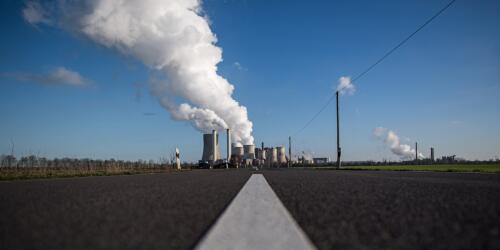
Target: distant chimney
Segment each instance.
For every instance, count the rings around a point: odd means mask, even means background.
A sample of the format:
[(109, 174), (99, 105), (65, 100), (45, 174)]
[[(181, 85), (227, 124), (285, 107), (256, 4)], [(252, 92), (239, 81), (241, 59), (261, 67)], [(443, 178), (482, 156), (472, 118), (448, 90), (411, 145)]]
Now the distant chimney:
[(434, 154), (434, 149), (432, 146), (430, 149), (430, 156), (431, 162), (434, 162), (435, 161)]
[(213, 147), (213, 156), (212, 158), (214, 162), (214, 164), (217, 159), (217, 131), (215, 130), (212, 131)]
[(227, 162), (229, 162), (231, 158), (231, 142), (230, 144), (231, 140), (230, 130), (229, 128), (225, 131), (227, 131)]
[(416, 141), (415, 144), (415, 161), (418, 161), (418, 145)]

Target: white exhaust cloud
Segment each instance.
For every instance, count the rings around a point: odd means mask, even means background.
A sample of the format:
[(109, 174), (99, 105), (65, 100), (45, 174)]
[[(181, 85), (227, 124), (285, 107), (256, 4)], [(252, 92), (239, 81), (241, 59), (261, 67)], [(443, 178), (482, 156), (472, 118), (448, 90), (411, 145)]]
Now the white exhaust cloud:
[(349, 95), (353, 95), (356, 90), (355, 86), (353, 85), (351, 81), (351, 77), (345, 76), (339, 78), (338, 83), (336, 90), (337, 91), (342, 95), (349, 94)]
[[(378, 127), (373, 130), (373, 135), (377, 138), (384, 141), (385, 145), (389, 147), (392, 153), (398, 156), (403, 160), (407, 160), (414, 159), (415, 155), (415, 149), (412, 149), (410, 145), (405, 144), (401, 144), (399, 137), (395, 132), (386, 128), (382, 127)], [(418, 153), (418, 158), (424, 158), (423, 154)]]
[[(51, 3), (31, 1), (27, 3), (25, 10), (32, 18), (26, 20), (36, 26), (38, 19), (42, 23), (49, 23), (84, 36), (101, 45), (138, 59), (162, 76), (151, 81), (151, 91), (159, 100), (160, 104), (170, 112), (173, 119), (189, 121), (194, 127), (203, 132), (209, 132), (213, 129), (231, 128), (233, 141), (245, 144), (253, 144), (252, 123), (248, 118), (247, 109), (231, 97), (235, 87), (217, 73), (217, 64), (222, 61), (222, 49), (216, 46), (217, 39), (210, 29), (208, 19), (203, 13), (201, 2), (197, 0), (143, 0), (139, 1), (123, 0), (86, 0), (79, 1), (55, 0)], [(36, 10), (41, 11), (44, 18), (37, 18)]]

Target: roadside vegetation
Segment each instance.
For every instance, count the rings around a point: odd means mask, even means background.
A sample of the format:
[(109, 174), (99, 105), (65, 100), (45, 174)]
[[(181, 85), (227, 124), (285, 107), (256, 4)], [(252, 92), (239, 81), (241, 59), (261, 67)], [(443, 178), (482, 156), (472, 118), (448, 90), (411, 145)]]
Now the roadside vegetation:
[[(0, 157), (0, 180), (10, 180), (29, 179), (48, 178), (71, 177), (98, 176), (144, 174), (176, 171), (168, 161), (162, 159), (158, 162), (150, 161), (125, 161), (112, 159), (108, 160), (78, 159), (67, 158), (57, 159), (48, 159), (31, 155), (17, 159), (10, 155)], [(183, 167), (190, 169), (189, 165), (184, 164)]]
[[(448, 172), (475, 172), (496, 173), (500, 173), (500, 164), (496, 163), (497, 164), (446, 164), (424, 165), (393, 165), (385, 166), (381, 165), (373, 166), (349, 166), (341, 167), (341, 170), (376, 170), (399, 171), (425, 171)], [(334, 169), (334, 166), (325, 166), (323, 167), (315, 167), (315, 169)]]

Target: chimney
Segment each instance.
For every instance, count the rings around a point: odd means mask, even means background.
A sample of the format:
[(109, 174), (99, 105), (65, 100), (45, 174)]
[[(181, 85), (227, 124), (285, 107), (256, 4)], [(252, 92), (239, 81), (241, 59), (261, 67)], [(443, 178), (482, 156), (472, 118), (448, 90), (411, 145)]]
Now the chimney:
[(229, 162), (231, 158), (231, 142), (230, 144), (231, 140), (230, 130), (229, 127), (226, 131), (227, 133), (227, 162)]
[(213, 149), (213, 156), (212, 158), (214, 162), (214, 165), (217, 159), (217, 132), (218, 131), (214, 130), (212, 132), (213, 145), (212, 143)]
[(434, 162), (434, 148), (432, 147), (430, 148), (431, 152), (430, 150), (431, 154), (430, 156), (431, 162)]
[(415, 161), (418, 161), (418, 144), (419, 143), (415, 142)]

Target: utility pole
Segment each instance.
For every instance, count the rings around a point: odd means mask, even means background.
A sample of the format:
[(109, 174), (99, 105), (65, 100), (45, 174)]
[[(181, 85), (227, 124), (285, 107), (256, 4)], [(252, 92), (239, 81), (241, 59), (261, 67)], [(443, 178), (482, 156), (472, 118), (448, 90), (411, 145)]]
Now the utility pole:
[(337, 127), (337, 168), (338, 170), (341, 166), (341, 150), (340, 146), (339, 123), (339, 93), (340, 92), (336, 91), (336, 109)]
[(292, 151), (291, 146), (292, 148), (291, 140), (291, 136), (289, 136), (289, 156), (288, 167), (292, 166), (291, 165), (292, 157)]

